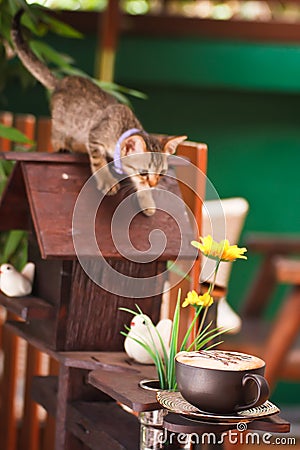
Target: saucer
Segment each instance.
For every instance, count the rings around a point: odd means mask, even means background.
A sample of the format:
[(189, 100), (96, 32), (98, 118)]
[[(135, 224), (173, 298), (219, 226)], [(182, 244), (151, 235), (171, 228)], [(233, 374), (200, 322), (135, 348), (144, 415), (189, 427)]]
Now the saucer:
[(200, 410), (185, 400), (182, 396), (180, 392), (166, 391), (159, 391), (157, 394), (157, 401), (166, 409), (173, 413), (180, 414), (192, 420), (219, 422), (227, 423), (243, 421), (244, 422), (249, 422), (253, 420), (263, 418), (280, 412), (279, 408), (268, 400), (263, 405), (231, 414), (216, 414)]

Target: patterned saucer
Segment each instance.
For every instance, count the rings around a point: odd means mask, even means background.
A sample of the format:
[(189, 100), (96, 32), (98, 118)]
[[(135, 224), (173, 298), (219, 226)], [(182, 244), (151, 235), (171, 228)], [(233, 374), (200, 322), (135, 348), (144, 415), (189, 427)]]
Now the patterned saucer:
[(159, 391), (157, 394), (157, 400), (163, 407), (171, 412), (180, 414), (191, 419), (201, 421), (208, 421), (217, 422), (222, 421), (227, 423), (240, 421), (247, 422), (257, 419), (267, 417), (271, 415), (279, 413), (280, 411), (278, 407), (269, 401), (266, 401), (263, 405), (239, 412), (230, 414), (215, 414), (203, 411), (197, 408), (185, 400), (182, 396), (180, 392), (164, 391)]

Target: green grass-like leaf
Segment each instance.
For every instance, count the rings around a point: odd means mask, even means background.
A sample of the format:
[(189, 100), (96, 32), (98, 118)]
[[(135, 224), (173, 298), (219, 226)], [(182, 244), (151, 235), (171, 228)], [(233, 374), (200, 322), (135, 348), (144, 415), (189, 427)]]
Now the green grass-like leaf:
[(128, 333), (121, 331), (122, 335), (131, 339), (136, 342), (144, 348), (144, 349), (149, 355), (153, 361), (156, 367), (161, 388), (166, 388), (167, 385), (166, 380), (164, 368), (162, 363), (161, 358), (158, 357), (158, 353), (156, 349), (152, 350), (150, 346), (145, 342), (139, 339), (129, 335), (129, 331)]
[(178, 266), (174, 261), (167, 261), (167, 270), (176, 274), (185, 279), (189, 281), (191, 281), (191, 277), (179, 267)]
[[(152, 322), (145, 321), (149, 333), (150, 345), (148, 340), (138, 339), (129, 335), (131, 328), (125, 325), (126, 332), (122, 331), (121, 334), (132, 339), (144, 348), (148, 353), (156, 366), (158, 378), (160, 383), (160, 387), (164, 389), (175, 390), (177, 387), (175, 372), (175, 358), (178, 348), (178, 339), (180, 319), (181, 295), (181, 289), (179, 289), (173, 319), (172, 329), (169, 354), (168, 353), (161, 336), (159, 332)], [(230, 330), (217, 328), (210, 329), (212, 322), (208, 323), (202, 330), (202, 322), (195, 338), (191, 344), (187, 346), (188, 341), (194, 327), (199, 319), (199, 316), (204, 307), (198, 307), (195, 315), (187, 330), (180, 347), (180, 351), (187, 351), (204, 349), (207, 350), (219, 345), (222, 341), (212, 342), (215, 338)], [(143, 315), (141, 308), (136, 304), (137, 311), (122, 307), (118, 309), (131, 313), (134, 315)], [(161, 356), (160, 347), (156, 344), (152, 333), (156, 333), (161, 347), (163, 356)], [(211, 345), (207, 346), (211, 341)]]
[(1, 263), (9, 262), (12, 256), (16, 251), (24, 237), (26, 233), (24, 231), (18, 230), (12, 230), (8, 235), (4, 246), (2, 255), (0, 257)]
[(118, 308), (119, 310), (124, 311), (130, 313), (134, 315), (138, 315), (139, 313), (139, 312), (132, 310), (128, 308), (122, 307)]
[(176, 384), (175, 375), (175, 356), (177, 352), (178, 344), (178, 336), (180, 316), (181, 289), (179, 289), (178, 292), (176, 307), (174, 313), (172, 331), (170, 345), (170, 352), (167, 366), (166, 368), (168, 384), (169, 389), (175, 389), (175, 382)]
[[(196, 313), (185, 335), (180, 348), (180, 351), (182, 351), (186, 350), (186, 346), (187, 342), (196, 323), (202, 310), (202, 307), (200, 307), (196, 312)], [(193, 345), (195, 341), (193, 341), (192, 345)]]
[(31, 140), (26, 137), (23, 133), (16, 129), (17, 128), (7, 126), (0, 123), (0, 137), (11, 140), (12, 141), (25, 144), (34, 144), (34, 141)]

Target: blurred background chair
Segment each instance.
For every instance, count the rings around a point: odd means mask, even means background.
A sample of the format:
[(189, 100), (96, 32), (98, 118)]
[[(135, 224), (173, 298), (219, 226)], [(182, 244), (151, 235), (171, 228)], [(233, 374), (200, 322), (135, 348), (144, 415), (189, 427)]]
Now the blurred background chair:
[[(249, 204), (245, 198), (237, 197), (224, 199), (212, 200), (204, 202), (202, 212), (202, 236), (211, 235), (215, 241), (220, 241), (226, 239), (232, 244), (238, 244), (240, 237), (249, 209)], [(214, 292), (214, 297), (217, 301), (216, 310), (217, 310), (216, 325), (226, 329), (230, 329), (230, 333), (237, 333), (241, 327), (241, 319), (234, 311), (227, 301), (227, 290), (232, 268), (232, 263), (221, 262), (217, 275)], [(212, 281), (212, 275), (216, 262), (203, 256), (202, 261), (202, 268), (200, 276), (201, 289), (206, 290), (207, 283)]]
[[(278, 380), (300, 381), (300, 350), (297, 340), (300, 330), (300, 262), (299, 258), (300, 252), (300, 237), (254, 234), (247, 239), (245, 244), (249, 252), (259, 252), (262, 256), (262, 261), (241, 308), (242, 327), (240, 332), (234, 336), (225, 335), (223, 347), (228, 349), (252, 353), (262, 357), (266, 362), (266, 376), (272, 389)], [(281, 283), (287, 285), (287, 291), (273, 320), (269, 324), (265, 318), (265, 312), (273, 298), (272, 294)]]

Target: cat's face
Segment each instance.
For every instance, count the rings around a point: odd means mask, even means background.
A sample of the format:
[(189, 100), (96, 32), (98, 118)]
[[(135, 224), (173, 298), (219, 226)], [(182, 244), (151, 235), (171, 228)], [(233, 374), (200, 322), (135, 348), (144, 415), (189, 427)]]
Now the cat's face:
[(123, 168), (124, 172), (128, 175), (136, 187), (138, 189), (142, 189), (154, 187), (157, 185), (161, 177), (167, 173), (168, 168), (167, 155), (163, 153), (146, 152), (136, 154), (128, 155), (128, 157), (123, 159)]
[(134, 184), (137, 190), (145, 189), (155, 187), (158, 183), (161, 177), (167, 173), (168, 169), (168, 163), (167, 159), (170, 154), (174, 153), (178, 144), (187, 138), (184, 136), (171, 138), (165, 143), (163, 144), (156, 139), (148, 135), (144, 137), (136, 135), (127, 139), (124, 145), (123, 151), (123, 155), (129, 157), (123, 158), (122, 162), (124, 171), (130, 178)]

